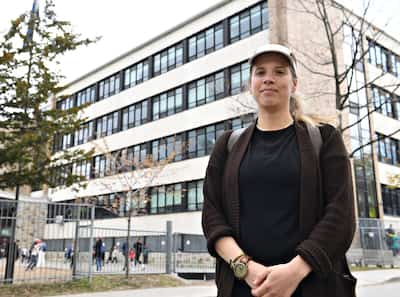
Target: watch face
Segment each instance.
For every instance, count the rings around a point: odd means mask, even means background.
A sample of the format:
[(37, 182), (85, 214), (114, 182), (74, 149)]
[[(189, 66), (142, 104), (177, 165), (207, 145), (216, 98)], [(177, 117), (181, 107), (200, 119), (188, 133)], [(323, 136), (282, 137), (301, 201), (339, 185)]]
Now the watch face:
[(247, 273), (247, 265), (243, 263), (239, 262), (240, 263), (235, 263), (234, 270), (234, 275), (239, 279), (244, 279), (246, 277)]

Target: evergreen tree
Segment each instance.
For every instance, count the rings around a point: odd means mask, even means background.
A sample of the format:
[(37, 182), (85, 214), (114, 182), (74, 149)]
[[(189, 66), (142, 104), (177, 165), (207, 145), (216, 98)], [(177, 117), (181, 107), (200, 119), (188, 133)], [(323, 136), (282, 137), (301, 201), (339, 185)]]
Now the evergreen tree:
[[(65, 150), (51, 157), (53, 144), (56, 135), (60, 136), (74, 133), (85, 120), (78, 114), (86, 105), (65, 110), (55, 109), (54, 102), (69, 97), (56, 95), (66, 88), (60, 85), (60, 81), (64, 78), (58, 70), (60, 56), (79, 47), (96, 41), (98, 39), (86, 39), (74, 33), (69, 22), (59, 20), (55, 12), (53, 0), (46, 0), (43, 15), (39, 15), (37, 11), (23, 14), (13, 21), (9, 30), (0, 40), (0, 188), (13, 188), (17, 186), (27, 185), (39, 190), (42, 185), (57, 186), (54, 177), (57, 168), (72, 168), (72, 166), (64, 166), (82, 160), (90, 160), (93, 151), (86, 152), (82, 150)], [(73, 175), (71, 170), (64, 170), (62, 176), (64, 184), (68, 186), (76, 182), (84, 181), (84, 177)]]

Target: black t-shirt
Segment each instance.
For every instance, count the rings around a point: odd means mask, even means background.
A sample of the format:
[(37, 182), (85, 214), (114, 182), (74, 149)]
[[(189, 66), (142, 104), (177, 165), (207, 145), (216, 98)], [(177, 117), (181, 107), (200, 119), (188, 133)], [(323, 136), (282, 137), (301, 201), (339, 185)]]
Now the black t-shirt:
[[(268, 266), (286, 263), (296, 256), (295, 251), (299, 238), (299, 215), (300, 157), (294, 124), (284, 129), (271, 131), (263, 131), (256, 128), (240, 166), (239, 178), (240, 200), (240, 231), (239, 246), (257, 262)], [(249, 288), (244, 282), (236, 281), (234, 296), (246, 297), (251, 296)], [(300, 297), (298, 289), (293, 296)]]

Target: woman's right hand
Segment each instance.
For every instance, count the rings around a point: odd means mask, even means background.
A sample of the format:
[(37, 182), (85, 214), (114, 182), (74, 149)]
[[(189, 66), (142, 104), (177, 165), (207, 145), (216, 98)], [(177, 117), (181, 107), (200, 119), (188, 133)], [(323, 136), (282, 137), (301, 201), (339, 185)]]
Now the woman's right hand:
[(246, 282), (252, 289), (256, 287), (255, 282), (256, 279), (264, 279), (268, 276), (268, 271), (267, 267), (263, 265), (252, 260), (251, 259), (248, 263), (248, 272), (244, 280), (246, 281)]

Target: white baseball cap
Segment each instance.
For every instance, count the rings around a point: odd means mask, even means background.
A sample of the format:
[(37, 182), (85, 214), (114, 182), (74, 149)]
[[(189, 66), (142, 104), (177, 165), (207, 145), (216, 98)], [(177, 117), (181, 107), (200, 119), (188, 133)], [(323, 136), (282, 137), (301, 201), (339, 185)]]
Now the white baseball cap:
[(294, 55), (291, 50), (287, 47), (279, 44), (267, 44), (258, 48), (249, 59), (248, 62), (250, 66), (252, 66), (256, 58), (261, 55), (267, 53), (278, 53), (284, 55), (288, 60), (296, 75), (297, 75), (297, 64), (296, 59)]

